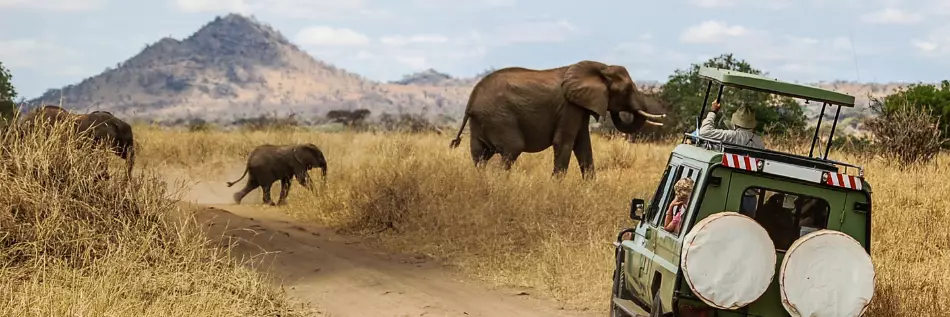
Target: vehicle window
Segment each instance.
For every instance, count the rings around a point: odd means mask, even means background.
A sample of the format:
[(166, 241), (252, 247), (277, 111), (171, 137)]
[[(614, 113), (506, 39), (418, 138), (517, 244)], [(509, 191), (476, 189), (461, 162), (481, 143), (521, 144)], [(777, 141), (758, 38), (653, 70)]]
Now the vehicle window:
[[(688, 166), (681, 166), (678, 171), (678, 175), (674, 176), (673, 181), (666, 193), (663, 208), (660, 209), (661, 216), (658, 225), (661, 229), (671, 232), (678, 236), (682, 235), (683, 229), (686, 222), (687, 211), (696, 191), (696, 182), (699, 176), (699, 170)], [(688, 197), (684, 203), (676, 205), (671, 211), (670, 207), (676, 199), (676, 183), (683, 179), (688, 179), (692, 180), (692, 185), (689, 191)], [(670, 223), (674, 224), (667, 230), (665, 229)], [(667, 216), (669, 216), (671, 222), (667, 222)]]
[(740, 204), (740, 210), (748, 211), (750, 216), (765, 228), (778, 250), (786, 250), (798, 237), (820, 229), (826, 229), (830, 210), (829, 204), (824, 200), (820, 198), (755, 187), (749, 187), (743, 193), (743, 198)]
[(651, 203), (649, 222), (649, 224), (655, 227), (660, 225), (660, 222), (665, 210), (667, 193), (675, 180), (682, 170), (683, 167), (673, 162), (666, 170)]

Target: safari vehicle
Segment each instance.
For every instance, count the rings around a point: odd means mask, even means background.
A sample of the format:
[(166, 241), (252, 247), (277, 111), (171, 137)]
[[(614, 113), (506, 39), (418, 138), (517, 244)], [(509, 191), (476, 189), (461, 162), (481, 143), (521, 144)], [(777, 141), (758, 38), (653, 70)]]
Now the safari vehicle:
[[(699, 75), (708, 82), (700, 116), (705, 114), (713, 83), (717, 83), (720, 99), (724, 87), (754, 90), (822, 103), (822, 110), (808, 156), (748, 147), (709, 140), (687, 133), (672, 152), (654, 195), (648, 204), (641, 198), (631, 200), (630, 218), (638, 222), (635, 227), (622, 230), (614, 243), (616, 258), (610, 307), (611, 316), (750, 316), (765, 317), (788, 316), (799, 317), (810, 316), (847, 317), (863, 315), (873, 295), (875, 274), (870, 256), (871, 210), (871, 187), (865, 179), (862, 167), (828, 159), (828, 152), (842, 107), (853, 107), (855, 98), (846, 94), (735, 71), (703, 67)], [(664, 230), (664, 219), (673, 196), (673, 184), (681, 178), (693, 179), (694, 185), (684, 212), (679, 233)], [(838, 106), (823, 155), (815, 153), (822, 118), (828, 105)]]

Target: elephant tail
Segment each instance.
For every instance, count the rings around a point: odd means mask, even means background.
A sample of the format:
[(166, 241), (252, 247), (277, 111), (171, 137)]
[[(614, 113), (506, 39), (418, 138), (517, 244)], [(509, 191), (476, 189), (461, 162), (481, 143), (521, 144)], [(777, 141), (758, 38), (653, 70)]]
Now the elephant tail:
[(134, 165), (135, 161), (135, 147), (134, 142), (133, 144), (128, 146), (127, 170), (127, 174), (129, 179), (131, 179)]
[(467, 122), (469, 118), (469, 114), (465, 114), (463, 117), (461, 125), (455, 139), (452, 140), (450, 144), (450, 148), (455, 148), (459, 146), (461, 142), (461, 135)]
[(227, 182), (227, 187), (231, 187), (236, 183), (240, 181), (247, 175), (249, 168), (246, 167), (245, 171), (244, 172), (240, 178), (232, 182)]

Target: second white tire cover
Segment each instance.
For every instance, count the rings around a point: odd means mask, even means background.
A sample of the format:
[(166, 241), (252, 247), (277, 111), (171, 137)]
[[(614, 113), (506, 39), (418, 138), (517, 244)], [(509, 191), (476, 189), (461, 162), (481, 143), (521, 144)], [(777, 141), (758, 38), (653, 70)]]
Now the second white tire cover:
[(871, 258), (863, 247), (853, 238), (841, 232), (832, 230), (820, 230), (805, 235), (795, 241), (788, 249), (780, 270), (779, 281), (782, 304), (792, 317), (860, 317), (868, 307), (874, 292), (875, 273)]
[(708, 305), (722, 309), (737, 309), (745, 306), (758, 299), (767, 289), (773, 280), (776, 269), (776, 250), (768, 232), (752, 218), (735, 212), (722, 212), (711, 215), (700, 221), (685, 235), (681, 256), (681, 266), (684, 277), (694, 294)]

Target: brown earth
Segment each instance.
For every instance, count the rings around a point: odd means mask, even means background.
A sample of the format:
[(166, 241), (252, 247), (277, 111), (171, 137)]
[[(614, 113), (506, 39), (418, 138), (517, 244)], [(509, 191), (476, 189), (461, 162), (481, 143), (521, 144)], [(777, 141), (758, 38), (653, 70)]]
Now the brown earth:
[(260, 268), (274, 274), (293, 297), (310, 303), (328, 316), (596, 316), (598, 312), (565, 310), (559, 303), (533, 295), (530, 291), (489, 285), (464, 278), (459, 272), (419, 256), (392, 254), (376, 251), (373, 246), (356, 238), (337, 234), (327, 229), (298, 222), (275, 207), (261, 205), (259, 190), (248, 196), (240, 206), (230, 202), (230, 194), (235, 190), (222, 184), (198, 181), (191, 184), (182, 201), (198, 205), (196, 219), (204, 223), (210, 236), (224, 244), (236, 244), (232, 256), (246, 259), (254, 257)]

